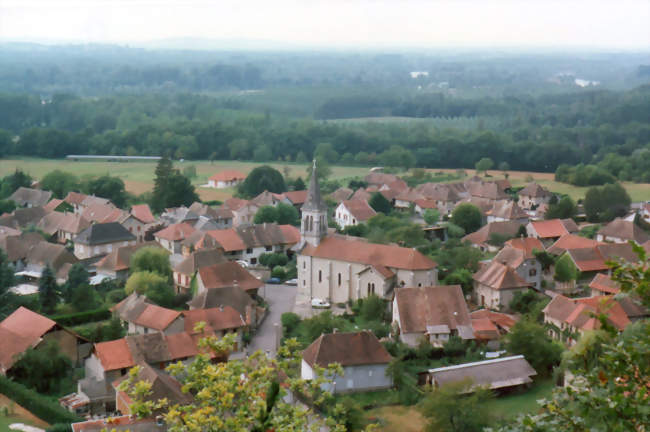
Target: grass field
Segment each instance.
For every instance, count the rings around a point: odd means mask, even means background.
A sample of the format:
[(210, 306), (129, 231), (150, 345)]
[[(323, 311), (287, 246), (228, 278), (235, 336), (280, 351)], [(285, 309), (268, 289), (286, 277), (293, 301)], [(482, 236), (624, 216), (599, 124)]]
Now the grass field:
[(46, 428), (50, 425), (38, 418), (21, 406), (12, 401), (4, 395), (0, 394), (0, 407), (7, 407), (11, 413), (6, 416), (2, 413), (0, 413), (0, 432), (6, 432), (10, 431), (9, 426), (15, 423), (22, 423), (28, 425), (44, 428)]
[[(25, 158), (23, 159), (8, 159), (0, 160), (0, 176), (4, 176), (19, 168), (38, 179), (47, 173), (55, 169), (71, 172), (79, 176), (109, 174), (122, 178), (128, 191), (137, 194), (151, 190), (153, 186), (154, 171), (156, 164), (152, 162), (81, 162), (62, 160), (54, 160)], [(513, 186), (523, 186), (530, 177), (552, 191), (567, 194), (576, 200), (584, 197), (587, 187), (578, 187), (553, 181), (553, 173), (540, 173), (517, 171), (509, 171), (509, 179)], [(197, 186), (205, 184), (210, 176), (224, 169), (238, 169), (246, 174), (262, 163), (230, 161), (186, 161), (182, 163), (175, 161), (175, 166), (179, 168), (193, 164), (197, 170), (197, 177), (192, 182)], [(633, 201), (650, 201), (650, 184), (623, 183)], [(331, 179), (340, 179), (367, 175), (368, 167), (353, 167), (333, 166)], [(268, 164), (284, 173), (285, 167), (291, 177), (305, 177), (308, 164), (283, 163), (279, 162)], [(215, 189), (198, 187), (199, 194), (203, 200), (223, 200), (232, 196), (233, 189)], [(497, 170), (489, 172), (493, 175), (486, 180), (503, 179), (503, 174)], [(430, 169), (436, 172), (440, 171), (454, 173), (454, 169)], [(474, 170), (465, 170), (470, 176), (475, 174)]]

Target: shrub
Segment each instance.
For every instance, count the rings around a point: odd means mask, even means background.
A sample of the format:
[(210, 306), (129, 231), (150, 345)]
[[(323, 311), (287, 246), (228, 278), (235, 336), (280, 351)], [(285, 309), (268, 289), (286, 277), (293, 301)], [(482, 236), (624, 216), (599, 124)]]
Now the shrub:
[(124, 299), (126, 296), (124, 289), (117, 289), (109, 291), (106, 295), (106, 301), (110, 303), (117, 303)]
[(277, 266), (273, 268), (271, 275), (272, 277), (280, 279), (285, 279), (286, 275), (286, 272), (283, 266)]
[(366, 321), (379, 320), (383, 320), (386, 310), (386, 306), (383, 299), (376, 295), (370, 295), (361, 303), (359, 313), (361, 318)]
[(69, 423), (57, 423), (50, 426), (50, 427), (46, 429), (46, 432), (70, 432), (72, 431), (71, 426)]
[(281, 320), (283, 327), (284, 334), (291, 334), (297, 327), (300, 323), (301, 319), (300, 316), (292, 312), (282, 313)]
[(63, 408), (55, 402), (22, 385), (22, 384), (15, 382), (4, 376), (0, 376), (0, 393), (4, 394), (26, 409), (30, 411), (38, 417), (46, 421), (54, 423), (64, 423), (69, 424), (83, 420)]
[(92, 322), (102, 321), (110, 318), (111, 314), (107, 308), (99, 308), (93, 310), (64, 315), (52, 316), (49, 318), (55, 321), (60, 325), (65, 326), (74, 326)]

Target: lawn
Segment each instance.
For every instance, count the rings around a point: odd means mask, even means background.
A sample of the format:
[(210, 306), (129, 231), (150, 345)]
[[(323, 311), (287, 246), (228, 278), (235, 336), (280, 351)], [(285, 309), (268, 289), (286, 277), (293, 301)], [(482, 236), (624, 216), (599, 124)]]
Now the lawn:
[(496, 398), (488, 403), (490, 413), (500, 418), (506, 419), (515, 417), (519, 414), (524, 413), (533, 413), (539, 411), (539, 405), (536, 400), (550, 397), (555, 386), (552, 379), (546, 379), (537, 381), (531, 389)]
[(10, 400), (4, 395), (0, 394), (0, 408), (7, 407), (9, 410), (9, 415), (5, 416), (3, 412), (0, 412), (0, 432), (5, 432), (10, 431), (9, 426), (14, 423), (23, 423), (29, 425), (45, 428), (49, 426), (46, 422), (38, 418), (21, 406)]

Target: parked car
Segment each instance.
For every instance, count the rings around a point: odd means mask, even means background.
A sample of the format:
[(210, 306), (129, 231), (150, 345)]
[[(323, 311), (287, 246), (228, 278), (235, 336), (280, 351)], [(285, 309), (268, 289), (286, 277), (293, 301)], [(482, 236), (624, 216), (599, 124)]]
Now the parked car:
[(264, 283), (269, 284), (281, 284), (282, 282), (279, 278), (273, 277), (269, 279)]
[(330, 308), (330, 303), (325, 300), (317, 298), (313, 298), (311, 302), (312, 308)]
[(237, 264), (238, 264), (244, 268), (248, 268), (249, 267), (249, 263), (247, 261), (243, 260), (236, 260)]
[(287, 285), (297, 286), (298, 284), (298, 280), (294, 278), (294, 279), (287, 280), (285, 283)]

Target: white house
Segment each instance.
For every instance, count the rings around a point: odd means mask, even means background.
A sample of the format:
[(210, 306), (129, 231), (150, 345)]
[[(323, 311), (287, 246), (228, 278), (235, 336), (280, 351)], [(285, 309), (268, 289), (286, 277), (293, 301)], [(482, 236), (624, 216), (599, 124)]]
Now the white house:
[(335, 222), (342, 228), (357, 225), (366, 221), (370, 218), (376, 215), (376, 211), (364, 200), (347, 200), (340, 203), (335, 210)]
[(233, 187), (244, 181), (246, 179), (246, 175), (240, 171), (234, 170), (224, 170), (214, 175), (208, 179), (208, 186), (214, 188), (224, 188)]

